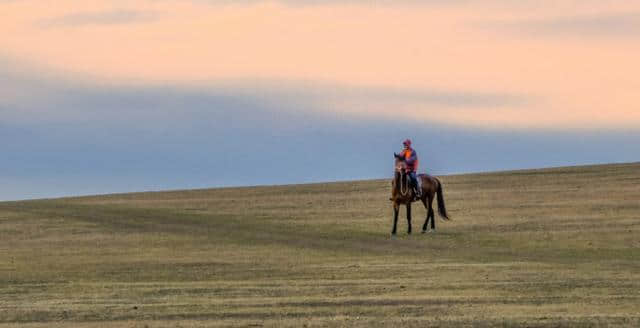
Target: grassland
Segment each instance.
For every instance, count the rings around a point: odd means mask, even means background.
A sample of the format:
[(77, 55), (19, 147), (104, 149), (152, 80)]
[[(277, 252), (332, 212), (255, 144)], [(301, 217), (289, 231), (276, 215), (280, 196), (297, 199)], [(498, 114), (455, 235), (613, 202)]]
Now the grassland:
[[(437, 233), (406, 235), (406, 220), (399, 222), (399, 236), (392, 238), (388, 180), (302, 185), (144, 193), (0, 203), (0, 327), (79, 327), (352, 326), (361, 327), (394, 326), (565, 327), (640, 326), (640, 164), (619, 164), (442, 177), (447, 207), (454, 221), (437, 221)], [(414, 225), (419, 233), (426, 211), (414, 206)]]

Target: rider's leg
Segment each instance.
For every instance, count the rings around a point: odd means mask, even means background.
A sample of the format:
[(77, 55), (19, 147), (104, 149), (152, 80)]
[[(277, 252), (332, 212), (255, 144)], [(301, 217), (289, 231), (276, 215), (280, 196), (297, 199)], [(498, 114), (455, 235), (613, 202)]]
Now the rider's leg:
[(419, 189), (416, 173), (417, 172), (413, 171), (409, 173), (411, 180), (412, 187), (415, 193), (416, 197), (416, 198), (420, 198), (421, 194), (420, 187)]

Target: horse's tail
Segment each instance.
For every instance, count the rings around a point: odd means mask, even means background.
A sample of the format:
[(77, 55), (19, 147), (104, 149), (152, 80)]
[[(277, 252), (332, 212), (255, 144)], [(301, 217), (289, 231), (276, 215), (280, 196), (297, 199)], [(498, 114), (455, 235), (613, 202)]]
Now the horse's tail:
[(448, 220), (450, 219), (447, 213), (444, 200), (442, 187), (442, 183), (436, 178), (437, 184), (437, 199), (438, 211), (440, 215), (443, 219)]

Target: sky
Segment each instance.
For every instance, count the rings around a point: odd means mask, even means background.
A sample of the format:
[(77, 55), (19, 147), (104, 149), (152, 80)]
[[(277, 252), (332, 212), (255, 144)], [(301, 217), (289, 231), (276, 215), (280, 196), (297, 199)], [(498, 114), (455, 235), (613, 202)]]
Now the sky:
[(411, 138), (421, 161), (421, 173), (445, 174), (584, 164), (640, 161), (640, 2), (627, 1), (564, 0), (544, 2), (529, 0), (430, 0), (360, 1), (162, 0), (94, 1), (0, 0), (0, 201), (104, 193), (384, 178), (392, 175), (393, 151), (400, 151), (402, 139)]

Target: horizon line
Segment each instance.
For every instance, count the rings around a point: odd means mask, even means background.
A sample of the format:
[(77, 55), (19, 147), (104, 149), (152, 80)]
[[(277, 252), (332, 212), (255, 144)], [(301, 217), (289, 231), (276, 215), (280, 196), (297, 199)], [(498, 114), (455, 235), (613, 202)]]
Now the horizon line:
[[(120, 192), (112, 192), (100, 194), (65, 195), (60, 197), (40, 198), (29, 198), (13, 200), (0, 200), (0, 203), (28, 202), (35, 201), (48, 201), (79, 198), (106, 197), (122, 196), (135, 194), (154, 193), (170, 193), (194, 191), (200, 191), (230, 189), (243, 189), (262, 188), (283, 187), (308, 186), (326, 184), (337, 184), (344, 183), (367, 182), (389, 179), (391, 178), (377, 177), (376, 178), (345, 180), (335, 180), (304, 182), (246, 185), (229, 185), (205, 187), (201, 188), (179, 189), (147, 190)], [(549, 166), (522, 168), (505, 170), (495, 170), (464, 172), (456, 172), (436, 175), (439, 177), (446, 177), (487, 174), (514, 173), (518, 172), (552, 170), (570, 168), (581, 168), (605, 166), (640, 165), (640, 160), (631, 162), (613, 162), (569, 165), (559, 166)]]

